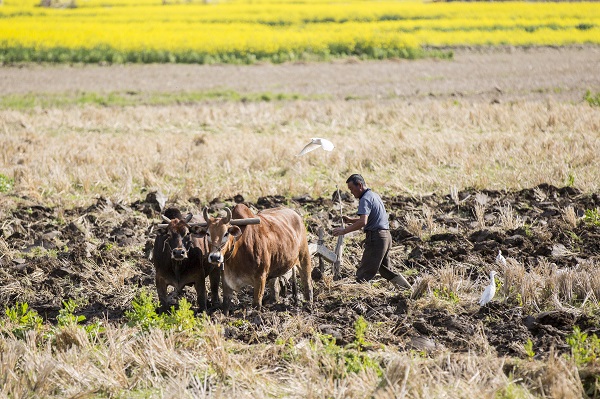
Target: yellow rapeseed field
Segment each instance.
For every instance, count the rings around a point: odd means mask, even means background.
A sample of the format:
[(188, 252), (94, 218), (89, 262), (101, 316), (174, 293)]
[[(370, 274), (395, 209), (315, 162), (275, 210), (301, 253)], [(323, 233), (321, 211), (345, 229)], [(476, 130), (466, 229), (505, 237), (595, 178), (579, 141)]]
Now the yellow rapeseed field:
[(526, 3), (522, 2), (480, 3), (393, 1), (337, 1), (309, 0), (211, 1), (152, 0), (53, 0), (53, 7), (39, 7), (39, 1), (6, 0), (0, 8), (0, 61), (117, 62), (247, 62), (264, 59), (276, 62), (297, 59), (325, 59), (332, 56), (354, 55), (367, 58), (406, 57), (411, 58), (423, 55), (423, 49), (444, 49), (460, 46), (515, 45), (520, 46), (586, 44), (600, 44), (600, 4), (587, 2), (573, 3)]

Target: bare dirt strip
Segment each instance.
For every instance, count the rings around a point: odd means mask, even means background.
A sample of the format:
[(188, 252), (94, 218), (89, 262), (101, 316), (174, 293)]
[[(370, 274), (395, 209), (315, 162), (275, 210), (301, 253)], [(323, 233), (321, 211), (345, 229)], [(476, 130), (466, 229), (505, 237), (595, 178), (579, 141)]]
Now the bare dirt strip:
[(405, 98), (410, 101), (433, 97), (461, 97), (465, 99), (492, 101), (510, 101), (520, 99), (553, 98), (559, 101), (579, 102), (586, 90), (600, 90), (600, 48), (592, 46), (582, 47), (520, 49), (510, 48), (491, 50), (457, 50), (453, 60), (426, 59), (411, 61), (404, 60), (362, 61), (352, 59), (321, 63), (260, 64), (248, 66), (222, 65), (170, 65), (166, 64), (101, 66), (97, 65), (25, 65), (0, 67), (0, 94), (27, 93), (108, 92), (152, 92), (171, 93), (197, 91), (230, 90), (240, 93), (292, 93), (307, 96), (323, 96), (329, 98)]

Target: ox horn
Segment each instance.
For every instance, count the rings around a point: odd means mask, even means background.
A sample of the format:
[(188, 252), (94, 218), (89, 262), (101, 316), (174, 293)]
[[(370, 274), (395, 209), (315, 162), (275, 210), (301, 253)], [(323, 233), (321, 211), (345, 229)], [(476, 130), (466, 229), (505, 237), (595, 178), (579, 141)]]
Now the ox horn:
[(210, 221), (209, 220), (208, 211), (208, 207), (204, 207), (203, 212), (203, 217), (206, 222)]
[(231, 220), (232, 214), (231, 210), (227, 207), (225, 207), (226, 215), (227, 215), (224, 221), (222, 222), (225, 224), (230, 222)]
[(168, 223), (172, 222), (171, 221), (171, 219), (170, 219), (164, 215), (161, 215), (162, 219)]
[(185, 221), (184, 219), (185, 223), (189, 223), (192, 218), (193, 218), (193, 214), (191, 213), (189, 213), (185, 219)]

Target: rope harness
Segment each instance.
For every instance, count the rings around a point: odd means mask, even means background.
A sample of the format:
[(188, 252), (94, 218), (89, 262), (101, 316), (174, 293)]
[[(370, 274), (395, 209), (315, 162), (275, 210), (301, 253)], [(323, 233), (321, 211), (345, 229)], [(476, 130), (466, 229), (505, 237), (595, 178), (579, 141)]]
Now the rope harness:
[[(205, 241), (205, 245), (206, 245), (212, 250), (211, 252), (215, 251), (214, 252), (218, 251), (220, 253), (223, 248), (227, 245), (228, 241), (228, 240), (223, 243), (219, 244), (221, 245), (213, 244), (212, 242), (208, 242), (208, 237), (206, 234), (204, 237)], [(224, 263), (228, 261), (232, 257), (233, 253), (233, 248), (230, 249), (228, 257), (218, 264), (219, 269), (222, 271), (224, 270)]]

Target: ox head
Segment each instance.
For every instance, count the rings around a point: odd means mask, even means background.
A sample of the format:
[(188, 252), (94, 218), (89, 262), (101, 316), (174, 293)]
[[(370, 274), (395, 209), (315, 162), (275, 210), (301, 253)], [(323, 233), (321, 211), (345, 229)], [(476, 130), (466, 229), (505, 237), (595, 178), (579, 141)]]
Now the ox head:
[(210, 251), (208, 255), (208, 261), (212, 264), (217, 265), (223, 269), (225, 260), (231, 255), (236, 241), (242, 236), (242, 230), (237, 226), (252, 224), (259, 224), (259, 218), (245, 219), (232, 219), (232, 214), (230, 208), (225, 208), (226, 216), (214, 218), (208, 215), (208, 208), (204, 208), (203, 213), (205, 223), (194, 223), (190, 224), (200, 237), (206, 237)]
[(159, 234), (164, 234), (167, 236), (164, 241), (162, 250), (164, 251), (169, 250), (171, 254), (171, 259), (175, 261), (182, 261), (188, 257), (188, 248), (185, 247), (190, 244), (189, 235), (190, 231), (188, 223), (192, 219), (193, 215), (189, 214), (185, 219), (173, 218), (175, 219), (170, 219), (164, 215), (161, 216), (166, 223), (157, 225)]

